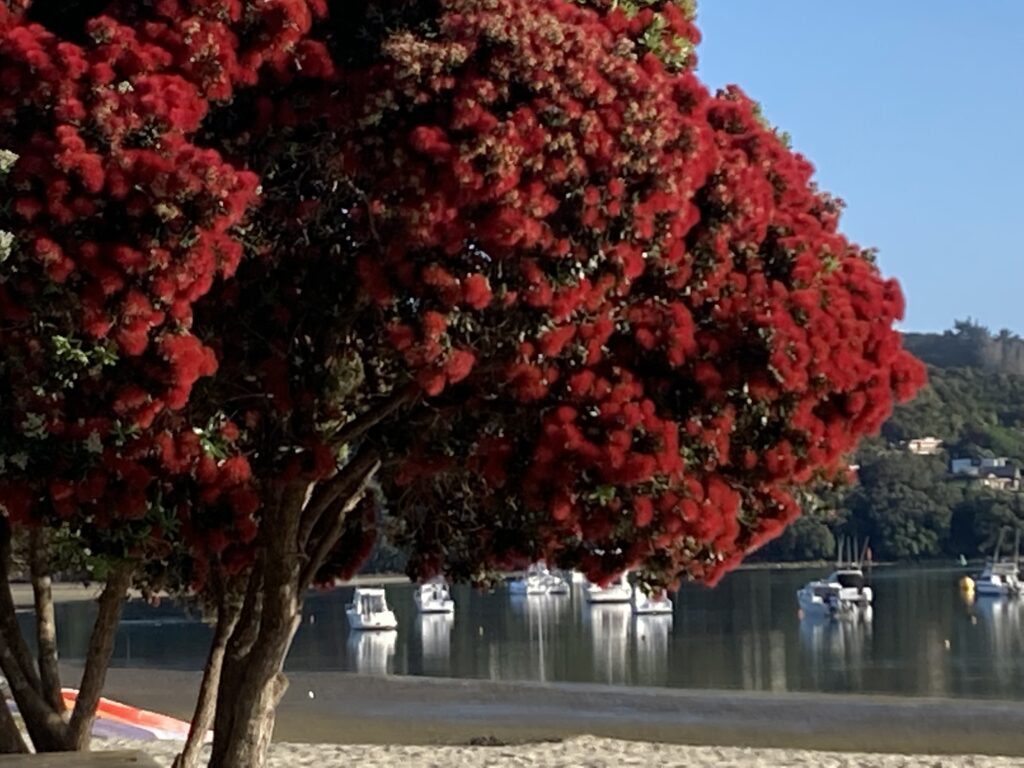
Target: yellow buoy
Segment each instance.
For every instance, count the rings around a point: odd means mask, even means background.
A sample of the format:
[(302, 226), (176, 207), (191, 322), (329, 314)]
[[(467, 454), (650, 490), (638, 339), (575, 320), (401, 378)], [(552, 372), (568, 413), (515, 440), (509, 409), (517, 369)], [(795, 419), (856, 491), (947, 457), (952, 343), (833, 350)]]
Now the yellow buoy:
[(963, 592), (973, 593), (975, 589), (975, 584), (974, 580), (970, 577), (965, 575), (961, 578), (959, 583), (960, 587)]

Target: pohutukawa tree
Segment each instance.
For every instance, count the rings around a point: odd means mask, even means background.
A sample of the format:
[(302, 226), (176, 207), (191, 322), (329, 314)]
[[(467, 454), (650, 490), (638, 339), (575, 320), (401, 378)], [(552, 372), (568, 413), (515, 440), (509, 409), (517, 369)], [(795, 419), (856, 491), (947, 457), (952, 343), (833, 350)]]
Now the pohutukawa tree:
[[(539, 558), (602, 580), (630, 567), (653, 589), (692, 579), (712, 583), (797, 517), (799, 490), (844, 475), (844, 456), (923, 383), (923, 368), (902, 349), (894, 324), (904, 311), (898, 285), (881, 277), (872, 257), (837, 232), (840, 203), (814, 187), (811, 165), (763, 120), (755, 103), (734, 87), (712, 96), (693, 73), (698, 35), (689, 3), (669, 0), (163, 0), (66, 3), (40, 0), (0, 11), (0, 131), (6, 204), (0, 211), (0, 445), (3, 461), (0, 499), (11, 531), (32, 531), (46, 574), (46, 536), (69, 532), (108, 562), (109, 621), (98, 623), (91, 689), (68, 723), (61, 716), (45, 652), (38, 669), (6, 619), (0, 658), (37, 747), (82, 746), (127, 584), (185, 586), (217, 607), (218, 622), (195, 721), (199, 733), (213, 718), (213, 766), (262, 766), (285, 681), (282, 669), (308, 586), (352, 573), (369, 551), (382, 502), (416, 578), (438, 573), (476, 581)], [(192, 743), (182, 764), (198, 759)]]

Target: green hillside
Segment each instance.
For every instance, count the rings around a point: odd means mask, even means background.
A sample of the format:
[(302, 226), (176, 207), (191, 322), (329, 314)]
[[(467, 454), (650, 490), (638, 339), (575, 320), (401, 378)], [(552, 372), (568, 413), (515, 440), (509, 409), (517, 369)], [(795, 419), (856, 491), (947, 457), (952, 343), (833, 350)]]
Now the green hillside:
[[(904, 560), (966, 556), (977, 557), (989, 553), (1002, 526), (1024, 530), (1024, 494), (1016, 490), (997, 490), (983, 487), (977, 480), (951, 477), (947, 471), (951, 457), (1005, 457), (1024, 468), (1024, 340), (1006, 331), (994, 335), (981, 326), (966, 320), (943, 334), (906, 334), (905, 345), (929, 365), (930, 380), (915, 401), (898, 407), (877, 438), (866, 441), (852, 461), (859, 466), (857, 485), (844, 491), (824, 493), (805, 507), (805, 516), (781, 537), (758, 554), (760, 559), (793, 560), (828, 558), (834, 551), (836, 535), (870, 536), (875, 559)], [(906, 441), (930, 435), (944, 440), (943, 452), (935, 456), (916, 456), (905, 448)]]

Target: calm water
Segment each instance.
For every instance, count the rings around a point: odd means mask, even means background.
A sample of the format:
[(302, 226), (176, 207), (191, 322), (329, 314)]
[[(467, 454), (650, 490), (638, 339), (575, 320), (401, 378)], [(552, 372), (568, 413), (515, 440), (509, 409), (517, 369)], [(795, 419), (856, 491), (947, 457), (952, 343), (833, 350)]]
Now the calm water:
[[(455, 617), (417, 615), (409, 585), (388, 586), (386, 592), (401, 625), (396, 633), (349, 632), (344, 609), (352, 590), (344, 588), (310, 598), (288, 663), (291, 669), (352, 671), (375, 674), (425, 675), (491, 679), (590, 682), (632, 685), (784, 691), (872, 692), (917, 695), (1024, 699), (1024, 601), (981, 600), (969, 607), (957, 590), (958, 570), (877, 569), (871, 577), (876, 603), (870, 621), (801, 621), (796, 610), (795, 589), (821, 571), (744, 571), (728, 577), (718, 588), (685, 587), (676, 597), (674, 616), (633, 618), (629, 606), (588, 606), (577, 586), (571, 596), (534, 598), (511, 597), (503, 589), (487, 595), (462, 586), (452, 589), (457, 605)], [(114, 666), (201, 668), (210, 630), (170, 605), (156, 609), (134, 604), (128, 607), (115, 652)], [(64, 659), (82, 657), (94, 608), (86, 603), (59, 606), (58, 618)]]

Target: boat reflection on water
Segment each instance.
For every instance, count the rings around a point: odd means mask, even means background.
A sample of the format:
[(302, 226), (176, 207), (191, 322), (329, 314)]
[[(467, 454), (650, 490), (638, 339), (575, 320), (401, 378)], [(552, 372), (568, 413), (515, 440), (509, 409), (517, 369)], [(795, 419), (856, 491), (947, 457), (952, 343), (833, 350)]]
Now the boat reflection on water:
[(449, 613), (420, 614), (419, 621), (419, 637), (424, 670), (428, 674), (446, 674), (450, 672), (451, 634), (454, 623), (454, 615)]
[(972, 616), (977, 617), (978, 622), (987, 632), (989, 637), (990, 653), (997, 663), (1016, 657), (1024, 653), (1024, 600), (1017, 598), (979, 596), (971, 607)]
[(594, 603), (586, 606), (585, 620), (589, 623), (589, 633), (592, 640), (594, 681), (614, 684), (629, 682), (627, 675), (627, 665), (630, 627), (632, 620), (632, 607), (627, 603)]
[(384, 675), (393, 672), (393, 665), (398, 633), (395, 629), (372, 632), (350, 632), (347, 643), (347, 653), (356, 672), (361, 674)]
[(512, 676), (522, 676), (526, 679), (548, 682), (553, 677), (554, 661), (551, 657), (552, 645), (560, 645), (564, 640), (557, 628), (565, 625), (566, 614), (571, 610), (571, 599), (568, 595), (558, 594), (528, 595), (512, 593), (509, 602), (513, 614), (524, 616), (529, 646), (529, 656), (526, 660), (527, 668), (520, 671), (512, 670)]
[(668, 676), (669, 649), (674, 617), (670, 614), (638, 615), (633, 620), (637, 675), (637, 683), (645, 685), (663, 685)]
[[(873, 630), (873, 608), (866, 607), (838, 617), (822, 616), (818, 614), (802, 615), (800, 621), (800, 644), (802, 652), (810, 663), (811, 674), (816, 686), (822, 686), (837, 675), (844, 679), (838, 685), (839, 689), (862, 689), (865, 656), (870, 649)], [(833, 680), (832, 687), (836, 687)]]

